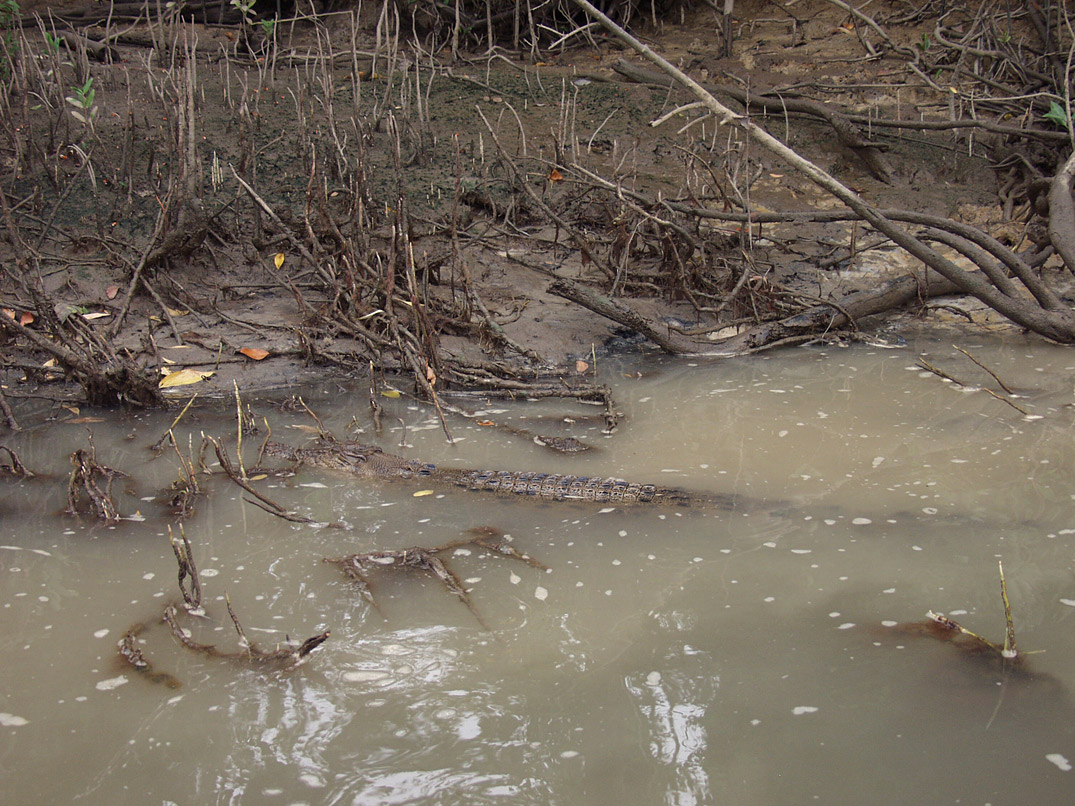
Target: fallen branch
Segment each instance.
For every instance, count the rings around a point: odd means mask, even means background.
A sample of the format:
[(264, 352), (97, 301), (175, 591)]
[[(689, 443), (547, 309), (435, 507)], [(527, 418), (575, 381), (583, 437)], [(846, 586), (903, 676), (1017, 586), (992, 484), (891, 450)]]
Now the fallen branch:
[(598, 293), (590, 288), (564, 278), (559, 278), (548, 287), (547, 292), (574, 302), (600, 315), (647, 337), (666, 352), (672, 354), (694, 353), (698, 351), (696, 344), (674, 336), (666, 326), (662, 327), (621, 303)]

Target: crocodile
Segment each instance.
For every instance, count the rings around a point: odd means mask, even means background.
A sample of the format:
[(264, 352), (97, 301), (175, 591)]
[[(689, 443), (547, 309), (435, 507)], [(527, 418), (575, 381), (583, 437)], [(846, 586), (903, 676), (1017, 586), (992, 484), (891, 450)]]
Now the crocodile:
[(681, 489), (595, 476), (583, 476), (554, 473), (495, 470), (479, 470), (440, 466), (387, 453), (375, 446), (356, 443), (326, 443), (312, 447), (301, 448), (269, 440), (264, 447), (265, 454), (302, 464), (364, 476), (406, 479), (423, 479), (473, 490), (532, 497), (549, 501), (575, 501), (620, 504), (654, 504), (680, 506), (713, 506), (729, 509), (737, 508), (734, 496), (704, 495)]

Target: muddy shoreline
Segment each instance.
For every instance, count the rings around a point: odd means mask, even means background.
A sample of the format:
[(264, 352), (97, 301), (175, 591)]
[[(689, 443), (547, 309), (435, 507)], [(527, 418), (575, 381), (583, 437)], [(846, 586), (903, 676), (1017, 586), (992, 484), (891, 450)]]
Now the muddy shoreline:
[[(751, 209), (825, 209), (834, 204), (821, 191), (713, 122), (674, 115), (661, 126), (649, 126), (683, 101), (667, 89), (624, 81), (615, 64), (637, 58), (603, 35), (587, 46), (549, 52), (543, 61), (471, 58), (452, 64), (401, 37), (386, 44), (373, 19), (330, 14), (325, 20), (280, 22), (264, 47), (242, 51), (228, 28), (177, 23), (168, 33), (144, 31), (152, 48), (119, 43), (113, 64), (39, 44), (31, 28), (24, 41), (24, 81), (15, 83), (11, 109), (21, 110), (4, 151), (9, 226), (0, 253), (23, 271), (3, 277), (3, 307), (21, 327), (2, 330), (6, 398), (86, 398), (85, 374), (48, 345), (56, 330), (70, 333), (70, 352), (155, 379), (184, 369), (201, 376), (168, 395), (272, 391), (324, 378), (403, 373), (417, 396), (429, 399), (438, 389), (490, 389), (558, 377), (585, 383), (595, 358), (626, 351), (661, 349), (636, 332), (554, 292), (554, 280), (591, 288), (658, 329), (697, 340), (699, 352), (746, 327), (922, 269), (856, 222), (770, 224), (751, 227), (641, 215), (634, 196), (610, 193), (589, 177), (613, 177), (626, 192), (714, 207), (745, 204)], [(877, 88), (884, 65), (852, 58), (862, 47), (851, 37), (832, 41), (841, 16), (830, 4), (814, 2), (815, 17), (803, 32), (765, 22), (742, 29), (732, 59), (723, 59), (711, 12), (700, 8), (648, 32), (664, 54), (705, 78), (741, 74), (760, 85), (847, 85), (831, 101), (885, 115), (899, 106), (931, 107), (928, 91)], [(881, 182), (816, 120), (783, 121), (788, 142), (879, 205), (954, 216), (1002, 237), (1012, 233), (983, 149), (961, 146), (947, 133), (884, 137), (894, 176)], [(955, 298), (853, 324), (852, 338), (884, 328), (1015, 329), (975, 299)], [(50, 103), (33, 106), (31, 79), (42, 81)], [(921, 32), (910, 23), (895, 30), (910, 42)], [(145, 402), (120, 392), (113, 402)], [(780, 46), (794, 32), (794, 49)]]

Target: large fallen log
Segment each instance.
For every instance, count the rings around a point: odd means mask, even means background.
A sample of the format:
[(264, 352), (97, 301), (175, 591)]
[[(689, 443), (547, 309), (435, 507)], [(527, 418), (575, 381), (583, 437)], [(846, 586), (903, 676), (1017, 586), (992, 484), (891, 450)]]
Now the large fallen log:
[(666, 325), (648, 319), (620, 302), (614, 301), (586, 287), (565, 279), (558, 279), (549, 286), (548, 291), (585, 307), (600, 315), (649, 338), (667, 353), (728, 357), (757, 351), (792, 341), (800, 341), (855, 324), (859, 319), (899, 308), (909, 303), (941, 295), (960, 292), (956, 284), (933, 272), (928, 272), (925, 279), (912, 275), (903, 276), (880, 284), (870, 289), (853, 293), (831, 303), (822, 303), (782, 319), (760, 323), (729, 338), (717, 342), (676, 334)]

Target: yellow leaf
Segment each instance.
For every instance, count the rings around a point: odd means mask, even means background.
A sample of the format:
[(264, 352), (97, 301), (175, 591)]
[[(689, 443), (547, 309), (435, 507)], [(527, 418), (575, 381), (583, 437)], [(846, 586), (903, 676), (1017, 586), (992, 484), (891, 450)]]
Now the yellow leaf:
[(112, 314), (105, 312), (90, 312), (82, 315), (83, 319), (90, 321), (110, 316)]
[(430, 495), (434, 493), (434, 491), (430, 489), (417, 491), (413, 493), (413, 497), (422, 497)]
[(257, 474), (259, 475), (250, 476), (248, 480), (251, 481), (259, 481), (267, 478), (267, 474)]
[(239, 350), (240, 353), (249, 358), (256, 361), (262, 360), (270, 354), (269, 351), (259, 348), (253, 348), (247, 347)]
[(277, 269), (281, 268), (285, 261), (286, 257), (284, 253), (277, 253), (274, 257), (274, 263)]
[(211, 371), (205, 372), (187, 368), (166, 375), (159, 383), (159, 388), (169, 388), (197, 383), (210, 377), (215, 373)]
[(399, 391), (392, 389), (382, 390), (381, 395), (388, 398), (399, 398), (401, 394)]
[(51, 358), (42, 364), (42, 368), (51, 368), (57, 366), (57, 361), (55, 358)]
[(165, 307), (165, 310), (173, 317), (179, 317), (187, 315), (189, 311), (183, 310), (177, 310)]

